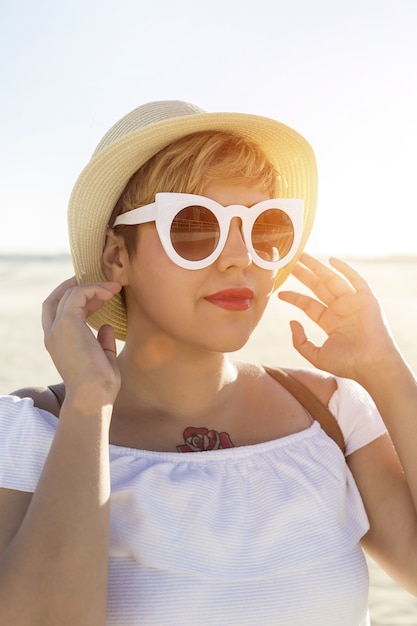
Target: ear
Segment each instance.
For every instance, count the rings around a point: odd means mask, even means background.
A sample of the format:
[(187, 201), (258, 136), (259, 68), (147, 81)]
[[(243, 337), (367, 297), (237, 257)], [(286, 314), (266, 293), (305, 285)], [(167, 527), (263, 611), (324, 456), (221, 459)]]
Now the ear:
[(106, 235), (106, 239), (102, 257), (103, 266), (104, 272), (108, 280), (118, 281), (123, 285), (127, 285), (128, 254), (123, 237), (115, 233), (113, 229), (108, 229)]

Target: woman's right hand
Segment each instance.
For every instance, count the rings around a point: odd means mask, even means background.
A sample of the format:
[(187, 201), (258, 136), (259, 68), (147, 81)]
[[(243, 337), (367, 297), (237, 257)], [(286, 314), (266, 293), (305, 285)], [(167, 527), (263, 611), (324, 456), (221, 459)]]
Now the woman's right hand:
[(122, 289), (119, 282), (107, 282), (79, 285), (74, 277), (64, 282), (53, 291), (43, 304), (42, 321), (46, 346), (65, 384), (67, 397), (77, 397), (77, 404), (87, 407), (96, 401), (102, 404), (113, 404), (120, 387), (120, 375), (117, 360), (114, 332), (111, 326), (106, 325), (101, 328), (96, 337), (87, 324), (87, 318)]

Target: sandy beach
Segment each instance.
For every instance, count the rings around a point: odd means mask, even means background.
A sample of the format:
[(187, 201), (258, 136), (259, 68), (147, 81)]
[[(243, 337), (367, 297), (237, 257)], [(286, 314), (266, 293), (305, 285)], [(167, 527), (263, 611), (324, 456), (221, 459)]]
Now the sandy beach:
[[(40, 317), (42, 301), (57, 284), (72, 275), (72, 267), (69, 258), (43, 259), (5, 259), (0, 259), (0, 340), (3, 354), (0, 375), (0, 393), (4, 394), (25, 386), (51, 384), (59, 381), (59, 376), (44, 348)], [(391, 259), (387, 260), (356, 260), (351, 263), (369, 280), (382, 303), (399, 346), (415, 371), (417, 371), (417, 340), (414, 325), (417, 315), (417, 259)], [(289, 319), (300, 319), (312, 337), (320, 341), (320, 333), (297, 311), (273, 297), (263, 320), (246, 347), (234, 355), (239, 359), (252, 360), (266, 364), (286, 366), (308, 366), (304, 359), (296, 353), (292, 347), (288, 324)], [(398, 587), (373, 562), (369, 561), (371, 580), (369, 604), (373, 626), (417, 626), (417, 599)], [(289, 278), (285, 288), (299, 288), (295, 279)]]

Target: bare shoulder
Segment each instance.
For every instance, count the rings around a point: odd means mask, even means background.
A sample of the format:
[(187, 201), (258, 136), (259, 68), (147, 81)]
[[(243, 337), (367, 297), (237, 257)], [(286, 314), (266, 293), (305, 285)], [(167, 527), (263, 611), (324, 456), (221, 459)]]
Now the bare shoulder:
[[(331, 397), (337, 388), (337, 383), (335, 378), (330, 374), (326, 372), (312, 368), (298, 369), (284, 367), (283, 369), (315, 395), (323, 404), (327, 405)], [(263, 367), (257, 364), (249, 363), (236, 363), (239, 373), (251, 379), (260, 381), (265, 375), (265, 371)]]
[(284, 368), (287, 372), (311, 391), (321, 402), (327, 406), (331, 397), (337, 388), (337, 384), (336, 380), (332, 375), (320, 370), (310, 368), (308, 369), (300, 369)]
[(32, 398), (35, 407), (48, 411), (57, 417), (59, 416), (60, 409), (65, 392), (63, 383), (58, 384), (50, 387), (28, 387), (19, 389), (11, 393), (11, 395), (15, 395), (21, 398)]

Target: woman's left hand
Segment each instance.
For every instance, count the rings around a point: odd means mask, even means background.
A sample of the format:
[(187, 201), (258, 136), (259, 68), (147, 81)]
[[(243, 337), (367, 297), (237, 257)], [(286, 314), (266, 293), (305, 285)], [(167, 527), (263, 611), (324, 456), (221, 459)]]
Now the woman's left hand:
[(280, 299), (298, 307), (328, 335), (322, 346), (316, 345), (308, 339), (302, 325), (296, 321), (290, 322), (293, 336), (293, 344), (297, 351), (316, 367), (336, 375), (354, 379), (361, 383), (369, 377), (370, 367), (375, 377), (379, 367), (386, 367), (387, 359), (397, 351), (396, 347), (379, 302), (364, 278), (347, 263), (334, 258), (330, 260), (332, 268), (304, 253), (292, 274), (312, 291), (316, 298), (293, 291), (282, 291), (278, 294)]

